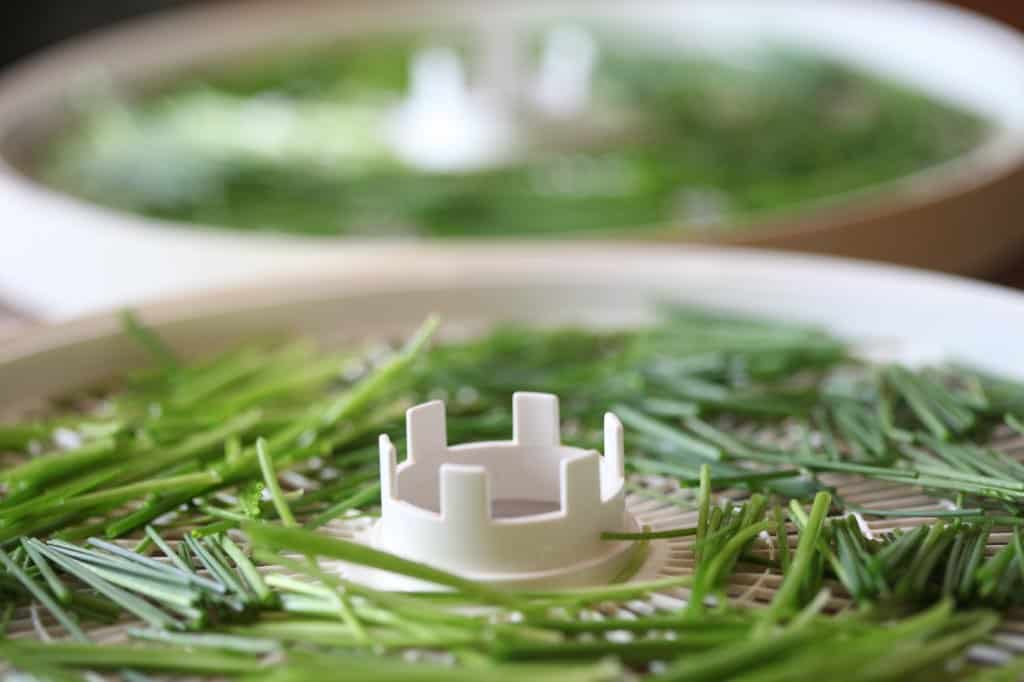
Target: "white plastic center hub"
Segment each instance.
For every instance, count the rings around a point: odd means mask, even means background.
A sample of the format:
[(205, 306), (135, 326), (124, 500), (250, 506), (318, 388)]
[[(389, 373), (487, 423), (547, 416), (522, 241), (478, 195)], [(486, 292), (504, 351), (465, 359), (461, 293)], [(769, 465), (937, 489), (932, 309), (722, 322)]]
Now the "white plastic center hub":
[[(636, 529), (625, 507), (622, 423), (610, 412), (604, 418), (604, 457), (595, 451), (560, 444), (558, 397), (549, 394), (516, 393), (513, 398), (513, 440), (448, 445), (444, 402), (434, 400), (407, 411), (408, 457), (397, 466), (396, 449), (386, 434), (380, 437), (382, 515), (365, 539), (378, 548), (490, 584), (513, 586), (563, 586), (608, 582), (621, 572), (630, 557), (630, 543), (601, 540), (601, 532)], [(396, 589), (419, 588), (395, 577), (374, 572), (372, 582)]]
[(449, 49), (436, 48), (423, 51), (414, 56), (410, 70), (411, 87), (407, 97), (397, 108), (387, 123), (385, 133), (398, 157), (416, 168), (437, 172), (455, 172), (473, 170), (498, 164), (507, 159), (516, 145), (516, 130), (507, 113), (468, 87), (462, 61), (456, 52)]

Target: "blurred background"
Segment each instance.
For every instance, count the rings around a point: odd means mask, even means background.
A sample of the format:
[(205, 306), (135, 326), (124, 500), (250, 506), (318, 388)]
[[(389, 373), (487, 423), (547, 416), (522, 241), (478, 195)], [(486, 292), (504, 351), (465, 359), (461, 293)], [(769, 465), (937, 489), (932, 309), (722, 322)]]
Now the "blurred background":
[(42, 0), (38, 2), (25, 3), (9, 2), (0, 6), (0, 18), (4, 27), (2, 44), (0, 44), (0, 62), (6, 64), (62, 40), (130, 18), (166, 9), (194, 3), (198, 0)]
[[(169, 8), (191, 4), (232, 1), (243, 5), (243, 0), (37, 0), (33, 2), (6, 2), (0, 8), (0, 17), (5, 28), (0, 46), (0, 63), (5, 64), (60, 40), (125, 19)], [(1019, 29), (1024, 28), (1024, 4), (1010, 0), (963, 0), (955, 4), (995, 18)]]
[[(388, 9), (389, 2), (350, 3), (367, 28), (346, 33), (346, 2), (299, 4), (233, 0), (67, 0), (1, 4), (0, 155), (0, 326), (29, 317), (58, 319), (155, 296), (230, 285), (272, 271), (299, 271), (318, 257), (357, 264), (388, 249), (486, 242), (492, 248), (540, 239), (732, 244), (875, 259), (952, 272), (1024, 288), (1024, 74), (1024, 4), (989, 0), (894, 2), (750, 3), (713, 21), (728, 47), (698, 44), (706, 28), (690, 17), (666, 32), (656, 13), (687, 1), (638, 4), (623, 29), (578, 3), (563, 12), (579, 21), (527, 16), (516, 34), (486, 14), (501, 3), (483, 2), (473, 29), (423, 24)], [(97, 38), (97, 31), (148, 14), (148, 25)], [(304, 24), (323, 35), (305, 42)], [(73, 38), (72, 48), (45, 52)]]

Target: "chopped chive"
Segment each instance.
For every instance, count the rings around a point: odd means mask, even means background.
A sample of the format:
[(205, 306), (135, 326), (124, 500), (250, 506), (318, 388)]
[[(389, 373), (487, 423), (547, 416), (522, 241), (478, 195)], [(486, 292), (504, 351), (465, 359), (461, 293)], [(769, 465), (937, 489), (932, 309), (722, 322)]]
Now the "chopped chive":
[(165, 630), (160, 630), (129, 628), (127, 632), (130, 637), (192, 648), (209, 648), (248, 654), (267, 654), (281, 650), (281, 643), (275, 640), (254, 638), (212, 633), (192, 634), (169, 632)]
[(156, 531), (153, 527), (147, 526), (145, 530), (146, 534), (176, 568), (184, 574), (189, 576), (189, 580), (198, 586), (217, 591), (224, 592), (224, 586), (220, 584), (202, 577), (195, 574), (191, 566), (186, 563), (181, 554), (174, 551), (167, 543)]
[(773, 512), (775, 524), (775, 536), (779, 560), (779, 565), (784, 575), (788, 572), (790, 565), (790, 559), (788, 537), (788, 533), (785, 526), (785, 519), (783, 511), (780, 507), (775, 507)]
[(350, 510), (362, 507), (371, 502), (379, 502), (380, 490), (379, 482), (364, 487), (351, 496), (336, 503), (326, 510), (315, 516), (304, 524), (305, 528), (313, 530), (326, 524)]
[(58, 601), (66, 605), (71, 602), (71, 593), (63, 582), (58, 578), (44, 558), (31, 546), (25, 538), (22, 537), (21, 546), (34, 564), (45, 581), (51, 592), (57, 597)]
[(64, 570), (134, 615), (156, 627), (169, 627), (174, 628), (181, 627), (181, 623), (139, 598), (118, 587), (111, 584), (83, 565), (72, 559), (64, 556), (45, 545), (37, 541), (33, 545), (49, 559), (60, 566)]
[(193, 534), (187, 534), (183, 536), (184, 547), (188, 549), (189, 554), (196, 557), (201, 565), (206, 569), (216, 582), (226, 591), (232, 591), (235, 581), (225, 568), (216, 561), (202, 544), (195, 538)]
[(636, 540), (641, 541), (692, 536), (697, 535), (697, 527), (658, 531), (624, 532), (616, 532), (608, 531), (601, 533), (601, 539), (606, 540)]
[(171, 567), (157, 560), (141, 554), (136, 551), (127, 550), (115, 544), (103, 541), (97, 538), (90, 538), (86, 541), (91, 545), (130, 562), (146, 568), (157, 573), (167, 575), (169, 579), (178, 579), (186, 583), (192, 581), (193, 577), (188, 571), (184, 571), (178, 566)]
[(166, 571), (163, 567), (156, 569), (127, 560), (119, 556), (91, 551), (59, 540), (52, 540), (49, 544), (50, 548), (88, 566), (117, 571), (126, 575), (130, 575), (141, 579), (153, 581), (175, 586), (187, 586), (190, 582), (188, 577), (175, 571)]
[(223, 536), (217, 535), (203, 538), (195, 543), (205, 549), (210, 557), (217, 565), (220, 573), (225, 579), (231, 590), (246, 602), (250, 601), (254, 593), (242, 577), (231, 567), (230, 562), (217, 539)]
[(684, 451), (716, 462), (722, 458), (722, 454), (718, 447), (688, 435), (679, 429), (674, 428), (641, 413), (623, 404), (613, 406), (612, 411), (622, 420), (623, 424), (640, 432), (662, 440), (662, 442), (673, 445)]
[(68, 475), (76, 471), (95, 466), (116, 455), (117, 442), (113, 437), (105, 437), (82, 445), (72, 450), (62, 451), (40, 455), (24, 463), (0, 473), (0, 479), (7, 481), (12, 490), (23, 488), (37, 489), (45, 484)]
[(347, 561), (443, 585), (478, 597), (488, 603), (511, 605), (516, 605), (516, 599), (480, 584), (418, 562), (412, 561), (360, 544), (296, 528), (276, 527), (249, 521), (242, 528), (254, 542), (272, 550), (288, 550), (314, 556), (320, 556)]
[(177, 648), (111, 644), (97, 645), (59, 642), (41, 643), (22, 639), (15, 641), (8, 640), (0, 643), (0, 656), (18, 660), (22, 657), (46, 660), (49, 664), (80, 667), (90, 669), (121, 670), (125, 667), (158, 671), (212, 675), (254, 674), (263, 671), (263, 665), (258, 659), (229, 652), (190, 650), (184, 656), (182, 650)]
[(961, 517), (972, 518), (984, 516), (984, 510), (980, 508), (950, 509), (893, 509), (889, 510), (864, 508), (844, 501), (842, 507), (848, 511), (868, 516), (902, 518), (956, 518)]
[(707, 464), (703, 464), (700, 470), (700, 483), (698, 497), (698, 505), (699, 511), (697, 528), (696, 532), (697, 550), (695, 550), (695, 555), (698, 560), (700, 559), (700, 552), (699, 548), (706, 536), (710, 512), (711, 499), (711, 479), (710, 468)]
[(75, 640), (85, 642), (90, 640), (74, 620), (43, 588), (30, 578), (4, 549), (0, 549), (0, 561), (6, 570), (28, 590), (34, 598), (42, 604)]
[(776, 619), (795, 610), (797, 596), (808, 576), (815, 549), (819, 539), (825, 517), (831, 504), (831, 496), (825, 492), (819, 492), (815, 496), (811, 511), (801, 532), (789, 571), (775, 595), (770, 606), (766, 611), (766, 620)]
[(261, 438), (256, 441), (256, 450), (265, 485), (270, 494), (276, 511), (279, 517), (286, 526), (296, 526), (297, 523), (283, 494), (271, 459), (267, 451), (266, 439)]
[(220, 543), (225, 552), (236, 565), (250, 589), (254, 592), (261, 603), (269, 603), (273, 596), (259, 572), (242, 550), (225, 534), (220, 537)]

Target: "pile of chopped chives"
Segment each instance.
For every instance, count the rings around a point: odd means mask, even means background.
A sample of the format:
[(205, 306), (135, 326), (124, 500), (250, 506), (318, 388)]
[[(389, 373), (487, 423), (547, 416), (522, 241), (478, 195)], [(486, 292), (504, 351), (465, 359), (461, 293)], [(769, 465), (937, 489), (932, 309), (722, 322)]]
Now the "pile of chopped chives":
[[(901, 191), (890, 184), (965, 155), (988, 139), (996, 121), (914, 87), (799, 45), (752, 45), (738, 51), (689, 51), (655, 31), (630, 32), (620, 25), (592, 26), (597, 57), (587, 109), (566, 117), (537, 109), (530, 88), (487, 79), (490, 34), (379, 35), (264, 55), (247, 55), (246, 63), (215, 64), (135, 98), (100, 88), (100, 96), (76, 101), (70, 122), (36, 150), (33, 174), (46, 184), (102, 205), (183, 224), (333, 237), (529, 237), (667, 232), (683, 236), (756, 229), (780, 214), (873, 191)], [(471, 87), (500, 88), (500, 101), (517, 124), (515, 157), (491, 166), (440, 172), (407, 163), (382, 131), (409, 93), (424, 91), (408, 81), (423, 48), (446, 46), (460, 53)], [(539, 67), (543, 36), (506, 27), (501, 49), (523, 69), (522, 86)]]
[[(1019, 433), (1024, 409), (1024, 385), (968, 368), (871, 366), (851, 356), (844, 344), (816, 329), (674, 309), (657, 326), (617, 332), (504, 328), (470, 341), (430, 343), (437, 321), (429, 320), (405, 343), (323, 352), (306, 343), (234, 349), (215, 357), (187, 363), (129, 314), (125, 326), (154, 357), (154, 368), (125, 377), (118, 388), (57, 403), (48, 414), (0, 426), (0, 632), (0, 660), (32, 677), (77, 679), (89, 670), (136, 678), (155, 673), (234, 677), (402, 679), (624, 679), (645, 674), (668, 680), (785, 680), (808, 674), (840, 680), (1014, 679), (1024, 666), (948, 665), (991, 637), (1007, 611), (1024, 603), (1024, 545), (1019, 527), (1024, 468), (1009, 449), (991, 445)], [(567, 441), (598, 447), (601, 412), (612, 408), (626, 424), (631, 493), (663, 503), (674, 489), (694, 488), (695, 526), (608, 536), (647, 544), (680, 537), (691, 544), (692, 574), (558, 591), (505, 592), (323, 532), (373, 520), (378, 497), (375, 438), (382, 431), (401, 437), (404, 408), (429, 397), (447, 398), (452, 442), (508, 437), (510, 394), (517, 389), (559, 393)], [(938, 504), (925, 507), (857, 506), (834, 488), (836, 475), (923, 490)], [(333, 568), (335, 561), (361, 564), (442, 585), (444, 592), (394, 595), (351, 582)], [(734, 577), (753, 568), (774, 579), (770, 598), (754, 598)], [(872, 532), (870, 519), (916, 518), (908, 527)]]

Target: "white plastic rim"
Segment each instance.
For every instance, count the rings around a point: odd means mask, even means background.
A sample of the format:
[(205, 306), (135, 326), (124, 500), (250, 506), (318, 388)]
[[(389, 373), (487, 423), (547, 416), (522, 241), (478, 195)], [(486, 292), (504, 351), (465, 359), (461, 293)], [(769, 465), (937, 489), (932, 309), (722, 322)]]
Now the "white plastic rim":
[[(676, 251), (638, 247), (607, 248), (591, 245), (578, 248), (571, 259), (542, 248), (508, 249), (500, 253), (483, 247), (423, 250), (393, 258), (389, 268), (346, 272), (329, 267), (307, 272), (303, 278), (140, 306), (137, 312), (186, 357), (209, 353), (252, 339), (299, 335), (327, 341), (407, 334), (429, 313), (441, 314), (447, 332), (480, 329), (503, 319), (542, 324), (633, 325), (653, 320), (661, 303), (674, 302), (819, 325), (839, 335), (878, 346), (905, 349), (931, 360), (954, 359), (1024, 379), (1024, 296), (1015, 291), (951, 276), (825, 257), (692, 246)], [(120, 332), (117, 314), (104, 314), (39, 328), (0, 343), (0, 410), (107, 380), (147, 361), (142, 351)]]
[[(363, 268), (368, 260), (405, 252), (407, 246), (343, 239), (315, 239), (247, 234), (223, 230), (201, 230), (104, 209), (46, 189), (19, 173), (15, 163), (31, 140), (98, 71), (122, 87), (271, 45), (357, 34), (371, 30), (464, 22), (493, 26), (518, 19), (552, 17), (604, 17), (626, 25), (654, 27), (671, 34), (683, 45), (714, 49), (765, 41), (809, 46), (897, 78), (991, 116), (1002, 128), (987, 144), (950, 164), (898, 181), (891, 191), (857, 204), (867, 216), (969, 193), (1020, 168), (1024, 157), (1024, 39), (1009, 29), (966, 12), (928, 2), (837, 0), (738, 0), (734, 2), (646, 0), (625, 4), (611, 0), (508, 3), (410, 0), (383, 3), (355, 0), (348, 2), (252, 2), (241, 11), (231, 2), (154, 17), (53, 50), (10, 71), (0, 81), (0, 293), (49, 318), (64, 318), (96, 309), (171, 294), (222, 287), (250, 280), (312, 270)], [(983, 241), (995, 208), (949, 228), (968, 232), (971, 240)], [(928, 219), (920, 220), (914, 237), (928, 251)], [(987, 209), (985, 201), (959, 207), (958, 217)], [(1014, 237), (1005, 225), (998, 230), (1004, 242)]]

